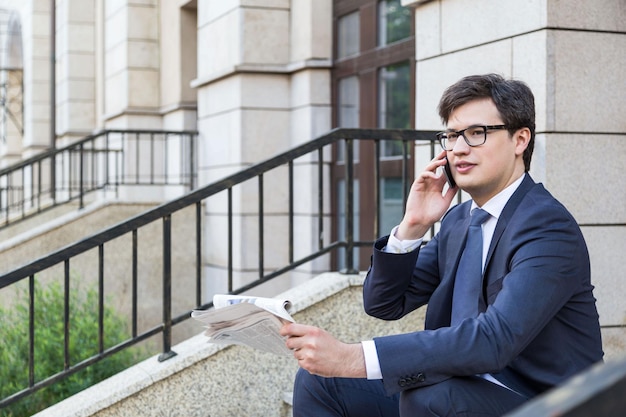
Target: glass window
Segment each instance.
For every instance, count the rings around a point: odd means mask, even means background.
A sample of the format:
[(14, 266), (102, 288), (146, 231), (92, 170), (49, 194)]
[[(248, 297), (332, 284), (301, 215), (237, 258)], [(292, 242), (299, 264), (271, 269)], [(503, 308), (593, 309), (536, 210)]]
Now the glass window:
[(389, 234), (393, 227), (399, 224), (402, 219), (404, 213), (402, 183), (402, 179), (399, 177), (386, 177), (381, 179), (380, 185), (382, 199), (381, 199), (380, 230), (380, 234), (383, 236)]
[(360, 30), (359, 17), (359, 12), (357, 11), (342, 17), (338, 19), (338, 42), (337, 49), (338, 59), (344, 58), (358, 54), (360, 50), (360, 38), (359, 34)]
[[(359, 80), (357, 76), (344, 77), (338, 81), (338, 95), (337, 99), (338, 107), (338, 119), (337, 121), (338, 127), (351, 128), (355, 128), (359, 127)], [(345, 161), (345, 147), (342, 141), (337, 150), (337, 161)], [(353, 160), (358, 160), (358, 146), (354, 146)]]
[[(338, 181), (336, 190), (337, 194), (337, 205), (336, 209), (337, 217), (337, 234), (338, 240), (342, 240), (346, 239), (346, 212), (345, 208), (346, 200), (346, 181), (343, 179)], [(359, 229), (360, 220), (359, 203), (358, 205), (360, 191), (359, 186), (359, 180), (355, 179), (353, 187), (353, 197), (354, 211), (353, 226), (354, 224), (353, 237), (354, 241), (358, 241), (360, 236)], [(337, 252), (338, 256), (338, 270), (354, 267), (346, 264), (346, 250), (341, 250)], [(353, 259), (358, 260), (359, 254), (359, 248), (355, 247), (353, 250)]]
[(401, 6), (401, 0), (381, 0), (378, 5), (378, 46), (384, 46), (409, 37), (411, 33), (411, 12), (409, 8)]
[[(410, 85), (410, 66), (409, 62), (405, 62), (381, 68), (378, 74), (379, 97), (378, 110), (378, 126), (381, 128), (386, 128), (409, 129), (411, 126), (410, 113), (410, 100), (411, 96)], [(390, 157), (402, 155), (402, 142), (382, 142), (382, 157)]]
[(358, 76), (351, 76), (343, 78), (338, 81), (338, 127), (355, 128), (359, 126), (359, 93)]

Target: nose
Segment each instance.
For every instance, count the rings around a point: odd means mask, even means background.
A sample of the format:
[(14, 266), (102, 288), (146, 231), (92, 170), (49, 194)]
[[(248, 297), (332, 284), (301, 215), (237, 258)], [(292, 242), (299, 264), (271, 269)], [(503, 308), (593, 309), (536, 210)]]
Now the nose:
[(467, 143), (465, 136), (460, 134), (452, 150), (452, 152), (457, 153), (466, 153), (469, 151), (470, 147)]

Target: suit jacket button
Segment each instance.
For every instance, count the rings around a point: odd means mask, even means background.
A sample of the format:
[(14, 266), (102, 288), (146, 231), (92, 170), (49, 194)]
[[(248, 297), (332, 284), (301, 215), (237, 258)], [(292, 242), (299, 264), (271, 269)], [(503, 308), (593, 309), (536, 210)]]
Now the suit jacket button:
[(424, 382), (426, 378), (425, 374), (422, 373), (418, 373), (416, 377), (418, 383), (419, 382)]
[(401, 378), (398, 382), (399, 386), (404, 387), (406, 386), (407, 382), (405, 378)]

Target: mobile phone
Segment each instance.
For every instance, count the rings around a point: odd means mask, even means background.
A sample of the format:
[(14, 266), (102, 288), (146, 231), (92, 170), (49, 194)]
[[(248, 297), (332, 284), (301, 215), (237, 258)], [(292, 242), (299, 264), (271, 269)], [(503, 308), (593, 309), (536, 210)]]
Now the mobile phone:
[(444, 166), (444, 173), (451, 189), (456, 187), (456, 183), (453, 177), (450, 166), (449, 161), (448, 162), (447, 157), (443, 159), (447, 160), (446, 161), (446, 163)]

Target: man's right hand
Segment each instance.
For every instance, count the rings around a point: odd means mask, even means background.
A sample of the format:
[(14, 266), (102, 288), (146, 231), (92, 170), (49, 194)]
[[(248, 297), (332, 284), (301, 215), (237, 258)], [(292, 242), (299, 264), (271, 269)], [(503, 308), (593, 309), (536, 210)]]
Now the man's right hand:
[(396, 237), (400, 240), (412, 240), (422, 238), (433, 224), (441, 219), (443, 215), (449, 207), (458, 189), (457, 187), (448, 189), (444, 194), (443, 190), (446, 184), (446, 177), (441, 173), (437, 172), (439, 168), (447, 163), (445, 159), (446, 151), (442, 151), (426, 166), (424, 171), (419, 174), (411, 186), (406, 206), (405, 214), (396, 232)]

